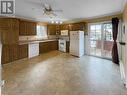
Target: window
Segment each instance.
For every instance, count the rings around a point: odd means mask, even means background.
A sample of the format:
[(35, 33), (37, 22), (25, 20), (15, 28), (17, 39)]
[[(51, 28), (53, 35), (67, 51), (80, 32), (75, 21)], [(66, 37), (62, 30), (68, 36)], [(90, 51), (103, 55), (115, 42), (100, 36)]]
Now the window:
[(91, 25), (90, 27), (91, 33), (90, 37), (92, 37), (89, 39), (94, 40), (101, 40), (101, 24), (96, 24), (98, 25)]
[(47, 27), (45, 26), (37, 25), (37, 36), (43, 38), (47, 38)]
[(112, 34), (113, 36), (112, 31), (112, 24), (104, 24), (103, 28), (104, 28), (105, 33), (104, 38), (106, 41), (113, 41)]

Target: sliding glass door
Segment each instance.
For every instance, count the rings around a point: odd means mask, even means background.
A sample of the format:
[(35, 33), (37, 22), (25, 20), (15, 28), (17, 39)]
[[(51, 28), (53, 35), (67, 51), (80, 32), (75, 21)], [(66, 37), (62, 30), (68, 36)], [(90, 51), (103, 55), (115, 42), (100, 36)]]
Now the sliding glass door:
[(90, 55), (101, 56), (101, 47), (102, 49), (101, 45), (102, 41), (101, 40), (102, 33), (101, 32), (101, 24), (97, 24), (95, 25), (91, 25), (90, 28), (90, 37), (89, 35), (90, 39)]
[(103, 40), (102, 38), (103, 42), (103, 44), (102, 45), (103, 47), (102, 50), (103, 48), (102, 52), (102, 56), (107, 58), (111, 58), (111, 54), (113, 43), (112, 30), (112, 24), (110, 23), (106, 23), (104, 24), (103, 25)]
[(97, 23), (95, 24), (90, 24), (89, 27), (89, 54), (92, 55), (101, 57), (106, 58), (111, 58), (111, 53), (113, 41), (112, 36), (112, 24), (110, 23)]

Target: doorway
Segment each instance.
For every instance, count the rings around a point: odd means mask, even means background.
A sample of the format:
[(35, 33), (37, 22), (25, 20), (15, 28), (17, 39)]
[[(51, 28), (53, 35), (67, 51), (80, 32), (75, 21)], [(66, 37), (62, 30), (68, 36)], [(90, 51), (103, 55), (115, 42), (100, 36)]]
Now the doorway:
[(99, 23), (89, 24), (89, 55), (97, 56), (100, 57), (104, 58), (111, 59), (111, 53), (113, 44), (112, 29), (112, 24), (111, 22), (107, 22), (105, 23)]

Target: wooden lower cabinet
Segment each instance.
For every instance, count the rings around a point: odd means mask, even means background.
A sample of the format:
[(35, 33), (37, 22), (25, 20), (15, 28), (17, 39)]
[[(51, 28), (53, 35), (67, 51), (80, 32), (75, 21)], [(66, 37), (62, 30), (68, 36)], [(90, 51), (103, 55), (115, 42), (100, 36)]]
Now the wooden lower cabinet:
[(49, 46), (50, 44), (50, 49), (51, 51), (56, 50), (58, 50), (58, 41), (54, 41), (50, 42)]
[(48, 52), (55, 50), (58, 50), (58, 41), (50, 41), (48, 42), (43, 42), (39, 43), (39, 54), (45, 53)]
[[(15, 44), (11, 44), (13, 45), (3, 45), (2, 50), (2, 64), (4, 64), (15, 61), (20, 59), (27, 58), (28, 58), (28, 44), (19, 45)], [(58, 50), (58, 41), (50, 41), (46, 42), (43, 42), (39, 43), (39, 52), (40, 54), (43, 53), (49, 52), (54, 50)]]
[(8, 61), (12, 62), (16, 60), (18, 60), (18, 54), (19, 50), (18, 49), (18, 45), (10, 45), (9, 48), (9, 54), (10, 60)]
[(9, 45), (3, 45), (2, 48), (2, 64), (9, 63), (10, 61), (10, 52)]
[(2, 50), (2, 64), (4, 64), (15, 61), (19, 59), (25, 58), (28, 57), (28, 45), (26, 44), (24, 45), (3, 45)]
[(66, 43), (66, 52), (69, 53), (70, 43), (68, 40)]
[(22, 44), (24, 45), (19, 45), (18, 48), (19, 49), (18, 58), (19, 59), (27, 58), (28, 56), (28, 44)]

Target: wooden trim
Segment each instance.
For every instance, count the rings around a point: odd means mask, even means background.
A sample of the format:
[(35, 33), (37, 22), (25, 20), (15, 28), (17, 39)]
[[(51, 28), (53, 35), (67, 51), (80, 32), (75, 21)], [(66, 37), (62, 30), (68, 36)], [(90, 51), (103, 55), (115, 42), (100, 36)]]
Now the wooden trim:
[(114, 15), (101, 17), (90, 19), (84, 20), (84, 22), (89, 23), (104, 22), (105, 21), (111, 21), (112, 18), (117, 17), (120, 19), (122, 19), (122, 14), (116, 14), (118, 15)]
[(37, 22), (37, 25), (46, 26), (47, 26), (48, 23), (41, 22)]

